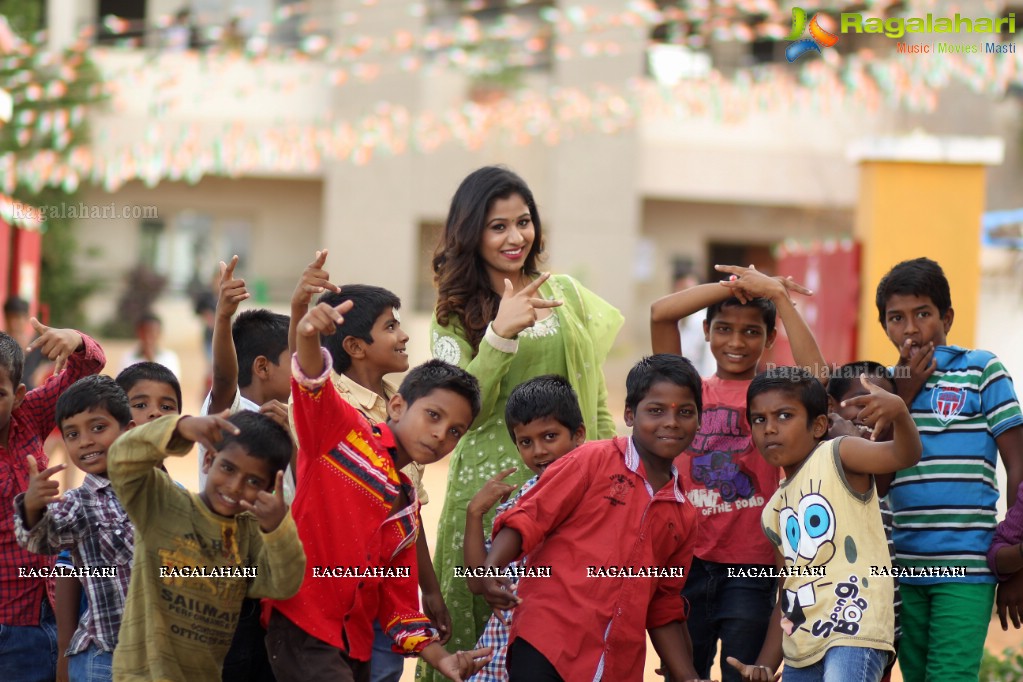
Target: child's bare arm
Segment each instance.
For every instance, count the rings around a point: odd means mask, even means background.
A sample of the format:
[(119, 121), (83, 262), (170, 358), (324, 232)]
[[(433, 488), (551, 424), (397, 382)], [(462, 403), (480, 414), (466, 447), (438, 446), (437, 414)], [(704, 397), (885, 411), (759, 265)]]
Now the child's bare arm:
[[(522, 553), (522, 535), (513, 528), (505, 527), (499, 531), (492, 543), (491, 550), (486, 559), (485, 567), (503, 569)], [(482, 584), (482, 595), (502, 620), (500, 610), (508, 610), (517, 606), (522, 601), (513, 593), (511, 581), (503, 577), (486, 577), (479, 580)]]
[(752, 267), (724, 266), (714, 266), (718, 271), (730, 274), (734, 278), (720, 283), (726, 290), (738, 292), (749, 298), (763, 298), (771, 300), (775, 305), (779, 317), (787, 333), (793, 357), (796, 365), (807, 369), (825, 384), (829, 378), (825, 360), (807, 324), (797, 310), (789, 295), (790, 290), (808, 296), (814, 293), (789, 278), (769, 277)]
[[(887, 474), (915, 465), (920, 459), (922, 448), (918, 431), (905, 403), (899, 397), (887, 392), (868, 381), (865, 375), (861, 375), (860, 382), (870, 393), (844, 401), (843, 405), (856, 405), (862, 408), (859, 419), (874, 429), (870, 440), (859, 438), (845, 438), (839, 441), (839, 454), (850, 483), (854, 488), (858, 487), (853, 479), (856, 475)], [(893, 440), (880, 443), (873, 441), (877, 434), (884, 432), (889, 424), (894, 426)]]
[(237, 356), (232, 334), (232, 321), (240, 303), (249, 297), (244, 280), (235, 278), (234, 274), (239, 258), (235, 254), (229, 263), (219, 262), (221, 275), (219, 289), (219, 297), (216, 309), (212, 343), (213, 363), (211, 395), (208, 413), (215, 414), (229, 408), (238, 389), (238, 380), (239, 370)]
[(468, 651), (460, 651), (450, 655), (438, 642), (432, 642), (420, 652), (421, 658), (447, 678), (459, 682), (467, 679), (487, 665), (491, 661), (492, 647), (485, 647)]
[(679, 321), (731, 297), (734, 293), (716, 283), (702, 284), (659, 298), (651, 305), (650, 316), (652, 353), (681, 354), (681, 341), (678, 326)]
[[(506, 501), (516, 487), (502, 481), (518, 469), (514, 467), (501, 472), (489, 480), (471, 500), (467, 506), (463, 556), (464, 564), (468, 569), (485, 566), (487, 556), (484, 539), (484, 516), (500, 501)], [(471, 576), (467, 579), (469, 590), (475, 594), (481, 594), (484, 586), (481, 579)]]
[(660, 657), (662, 667), (666, 667), (670, 675), (670, 679), (682, 682), (696, 681), (700, 679), (693, 665), (691, 643), (687, 644), (688, 634), (683, 624), (679, 621), (674, 621), (664, 625), (649, 629), (648, 633), (652, 644)]
[(1016, 502), (1016, 495), (1020, 484), (1023, 480), (1023, 426), (1016, 426), (1005, 431), (996, 437), (995, 441), (1005, 467), (1007, 476), (1006, 498), (1007, 508), (1011, 508)]
[(68, 661), (64, 654), (70, 643), (79, 621), (79, 611), (82, 589), (81, 584), (77, 578), (69, 577), (56, 577), (55, 582), (55, 614), (57, 630), (57, 682), (69, 682)]
[(328, 253), (326, 248), (315, 253), (314, 261), (307, 266), (302, 274), (291, 299), (291, 310), (288, 339), (290, 352), (294, 353), (297, 349), (297, 331), (298, 321), (308, 312), (308, 308), (313, 296), (327, 290), (337, 293), (341, 289), (336, 285), (331, 283), (329, 273), (323, 269)]
[(353, 308), (353, 302), (349, 300), (333, 307), (325, 303), (319, 303), (308, 311), (299, 321), (297, 329), (297, 347), (296, 351), (299, 365), (303, 374), (307, 377), (317, 377), (323, 374), (325, 368), (319, 340), (320, 336), (333, 334), (343, 321), (343, 315)]

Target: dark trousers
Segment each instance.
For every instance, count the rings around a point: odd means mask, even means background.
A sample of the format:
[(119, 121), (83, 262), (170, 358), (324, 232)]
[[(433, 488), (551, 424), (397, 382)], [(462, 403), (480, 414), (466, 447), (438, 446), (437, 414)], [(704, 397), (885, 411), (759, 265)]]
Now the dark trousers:
[(507, 664), (509, 675), (509, 682), (563, 682), (563, 679), (547, 658), (525, 640), (520, 637), (514, 640), (508, 649)]
[(272, 668), (278, 682), (311, 682), (321, 680), (333, 682), (370, 682), (370, 665), (368, 661), (358, 661), (350, 658), (342, 651), (308, 634), (279, 612), (273, 611), (267, 628), (266, 645)]
[(260, 624), (260, 599), (243, 599), (237, 628), (225, 660), (222, 672), (222, 682), (276, 682), (267, 654), (265, 640), (266, 632)]
[(683, 592), (690, 606), (687, 624), (693, 644), (693, 665), (702, 678), (709, 678), (719, 639), (721, 643), (722, 682), (740, 682), (741, 677), (738, 672), (723, 662), (730, 656), (749, 664), (757, 659), (766, 634), (777, 591), (777, 579), (766, 577), (728, 577), (728, 567), (752, 569), (753, 565), (713, 563), (694, 558)]

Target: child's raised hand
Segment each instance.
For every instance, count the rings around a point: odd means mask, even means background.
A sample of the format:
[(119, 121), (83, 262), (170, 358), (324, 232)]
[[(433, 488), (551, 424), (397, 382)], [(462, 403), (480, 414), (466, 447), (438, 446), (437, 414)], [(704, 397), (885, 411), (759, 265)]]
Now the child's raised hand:
[(260, 406), (259, 412), (269, 417), (284, 428), (290, 431), (290, 427), (288, 409), (288, 405), (275, 399), (272, 399)]
[(765, 298), (773, 300), (780, 296), (789, 297), (788, 291), (793, 291), (807, 296), (814, 295), (812, 291), (797, 283), (790, 277), (772, 277), (760, 272), (751, 264), (748, 268), (739, 266), (715, 265), (715, 270), (732, 275), (729, 280), (721, 281), (721, 285), (732, 290), (734, 295), (744, 304), (755, 298)]
[(28, 455), (26, 459), (28, 464), (29, 482), (24, 499), (24, 506), (28, 528), (34, 527), (39, 520), (42, 511), (49, 503), (59, 501), (61, 497), (59, 491), (59, 481), (51, 480), (52, 476), (66, 468), (66, 464), (58, 464), (39, 472), (38, 463), (34, 456)]
[(340, 292), (340, 288), (329, 281), (330, 277), (328, 272), (324, 268), (325, 263), (328, 253), (327, 249), (316, 251), (314, 260), (306, 267), (301, 276), (292, 298), (292, 304), (307, 306), (311, 301), (313, 296), (328, 290), (336, 293)]
[(862, 407), (857, 419), (871, 427), (872, 432), (869, 440), (876, 440), (878, 435), (886, 432), (887, 428), (891, 425), (901, 416), (909, 417), (909, 413), (905, 402), (899, 397), (882, 389), (869, 381), (866, 374), (860, 374), (860, 382), (870, 393), (842, 401), (843, 406), (850, 405)]
[(265, 533), (270, 533), (278, 527), (286, 515), (288, 508), (283, 496), (284, 492), (283, 480), (284, 474), (283, 470), (277, 472), (273, 493), (262, 491), (258, 492), (255, 503), (250, 503), (246, 500), (242, 500), (238, 503), (247, 511), (251, 512), (259, 521), (261, 530)]
[(336, 306), (331, 306), (325, 303), (319, 303), (308, 311), (300, 320), (297, 331), (300, 336), (311, 337), (319, 335), (332, 335), (336, 330), (338, 325), (342, 324), (344, 319), (343, 314), (351, 310), (354, 304), (350, 299)]
[(220, 260), (220, 274), (219, 297), (216, 310), (217, 314), (229, 318), (233, 317), (236, 312), (241, 301), (245, 300), (251, 296), (246, 288), (245, 281), (234, 277), (234, 272), (239, 260), (238, 256), (234, 255), (229, 264)]
[(556, 307), (562, 305), (562, 301), (548, 300), (538, 296), (538, 288), (550, 277), (550, 273), (543, 273), (532, 282), (516, 293), (510, 279), (504, 279), (505, 287), (497, 314), (492, 323), (492, 330), (499, 336), (506, 339), (514, 339), (523, 330), (532, 326), (537, 320), (537, 310)]
[(499, 502), (505, 502), (517, 486), (502, 482), (506, 478), (517, 471), (517, 467), (512, 467), (501, 472), (487, 481), (484, 485), (472, 498), (467, 508), (467, 513), (483, 516)]
[(84, 344), (81, 334), (75, 330), (51, 328), (39, 322), (37, 318), (33, 317), (30, 320), (31, 325), (39, 335), (25, 350), (29, 352), (37, 348), (50, 360), (55, 362), (54, 374), (59, 374), (63, 369), (69, 356)]
[(177, 435), (186, 440), (199, 443), (209, 451), (217, 450), (216, 445), (222, 438), (222, 432), (227, 432), (236, 435), (240, 432), (237, 426), (226, 420), (231, 411), (225, 410), (218, 415), (213, 415), (197, 417), (183, 417), (177, 423), (175, 431)]
[(744, 682), (774, 682), (781, 679), (781, 670), (776, 673), (769, 667), (762, 665), (749, 665), (745, 664), (733, 657), (729, 656), (726, 661), (730, 666), (739, 672)]
[(459, 651), (440, 660), (436, 667), (439, 672), (449, 679), (461, 682), (476, 673), (488, 664), (492, 658), (492, 647), (483, 647), (468, 651)]

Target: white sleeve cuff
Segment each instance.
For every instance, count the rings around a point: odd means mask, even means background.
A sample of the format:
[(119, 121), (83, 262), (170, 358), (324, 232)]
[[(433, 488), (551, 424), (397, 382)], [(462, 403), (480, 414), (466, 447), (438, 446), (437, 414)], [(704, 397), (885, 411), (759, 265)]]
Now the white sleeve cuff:
[(506, 353), (513, 354), (517, 352), (518, 342), (516, 339), (507, 339), (498, 335), (494, 330), (491, 323), (487, 328), (484, 336), (484, 340), (497, 350)]

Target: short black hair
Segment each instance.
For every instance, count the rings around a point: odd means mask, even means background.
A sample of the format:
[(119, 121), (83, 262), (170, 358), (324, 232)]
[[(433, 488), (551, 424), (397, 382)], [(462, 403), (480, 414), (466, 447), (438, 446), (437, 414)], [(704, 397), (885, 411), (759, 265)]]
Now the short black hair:
[(827, 389), (828, 395), (837, 401), (848, 392), (853, 385), (859, 385), (859, 378), (862, 373), (870, 377), (876, 377), (886, 379), (894, 386), (894, 379), (893, 372), (888, 368), (877, 362), (864, 360), (845, 364), (837, 368), (831, 372)]
[(689, 388), (694, 396), (698, 414), (702, 413), (702, 381), (697, 371), (688, 359), (675, 354), (656, 354), (642, 358), (629, 372), (626, 381), (626, 409), (635, 410), (654, 384), (663, 381), (671, 382), (679, 386)]
[(277, 473), (284, 470), (290, 464), (293, 445), (290, 434), (279, 424), (269, 417), (254, 411), (242, 410), (229, 417), (228, 421), (238, 428), (239, 434), (224, 433), (224, 438), (215, 446), (218, 452), (235, 442), (251, 456), (268, 461), (271, 466), (271, 488), (274, 483)]
[(177, 400), (179, 415), (182, 409), (182, 392), (179, 380), (170, 369), (159, 363), (147, 361), (142, 361), (128, 366), (117, 375), (116, 382), (127, 395), (139, 381), (151, 381), (168, 384), (173, 388)]
[(265, 356), (273, 365), (278, 365), (280, 356), (288, 347), (288, 332), (290, 321), (289, 316), (262, 309), (242, 311), (234, 320), (232, 328), (232, 337), (236, 351), (238, 366), (238, 384), (241, 389), (250, 385), (252, 381), (252, 364), (258, 356)]
[(22, 376), (24, 368), (24, 351), (16, 340), (8, 334), (4, 332), (0, 332), (0, 368), (6, 371), (13, 387), (15, 391), (22, 381)]
[(759, 310), (768, 333), (773, 332), (776, 326), (777, 313), (775, 304), (770, 299), (762, 298), (755, 298), (744, 304), (737, 297), (731, 297), (707, 307), (706, 312), (706, 321), (709, 325), (718, 314), (726, 307), (749, 307)]
[(884, 327), (886, 323), (885, 317), (887, 302), (892, 296), (901, 295), (928, 297), (938, 310), (942, 317), (952, 307), (949, 283), (940, 265), (931, 259), (922, 257), (900, 262), (885, 274), (878, 284), (875, 299), (880, 322)]
[(584, 422), (576, 393), (566, 378), (558, 375), (549, 374), (535, 377), (520, 384), (513, 389), (508, 398), (505, 411), (505, 421), (510, 435), (515, 441), (514, 427), (525, 425), (537, 419), (552, 418), (574, 434)]
[(344, 315), (344, 319), (333, 334), (321, 336), (321, 345), (329, 351), (332, 357), (334, 371), (340, 374), (346, 372), (351, 365), (351, 358), (343, 347), (343, 340), (351, 335), (372, 345), (372, 327), (383, 312), (401, 308), (401, 300), (397, 295), (386, 289), (376, 286), (360, 284), (343, 284), (339, 293), (327, 291), (319, 297), (318, 302), (327, 304), (333, 307), (347, 301), (353, 301), (353, 308)]
[(55, 409), (55, 422), (59, 430), (65, 420), (78, 414), (95, 409), (103, 409), (115, 419), (122, 428), (127, 426), (132, 419), (127, 395), (124, 389), (111, 377), (104, 375), (91, 375), (82, 378), (75, 382), (58, 397)]
[(18, 296), (10, 296), (5, 301), (3, 307), (3, 313), (6, 315), (29, 315), (30, 309), (28, 302)]
[(470, 404), (473, 420), (477, 417), (481, 409), (481, 394), (478, 380), (470, 373), (456, 366), (438, 359), (432, 359), (410, 370), (397, 390), (409, 407), (417, 400), (424, 397), (433, 391), (442, 389), (451, 391), (465, 398)]
[(783, 392), (796, 398), (806, 409), (808, 427), (817, 417), (828, 413), (828, 395), (822, 383), (810, 372), (804, 368), (792, 366), (779, 366), (757, 374), (751, 382), (747, 392), (746, 415), (750, 420), (750, 407), (754, 398), (761, 394), (773, 391)]
[(151, 311), (146, 311), (140, 315), (136, 321), (136, 329), (140, 327), (144, 324), (154, 322), (162, 326), (162, 322), (161, 318)]

